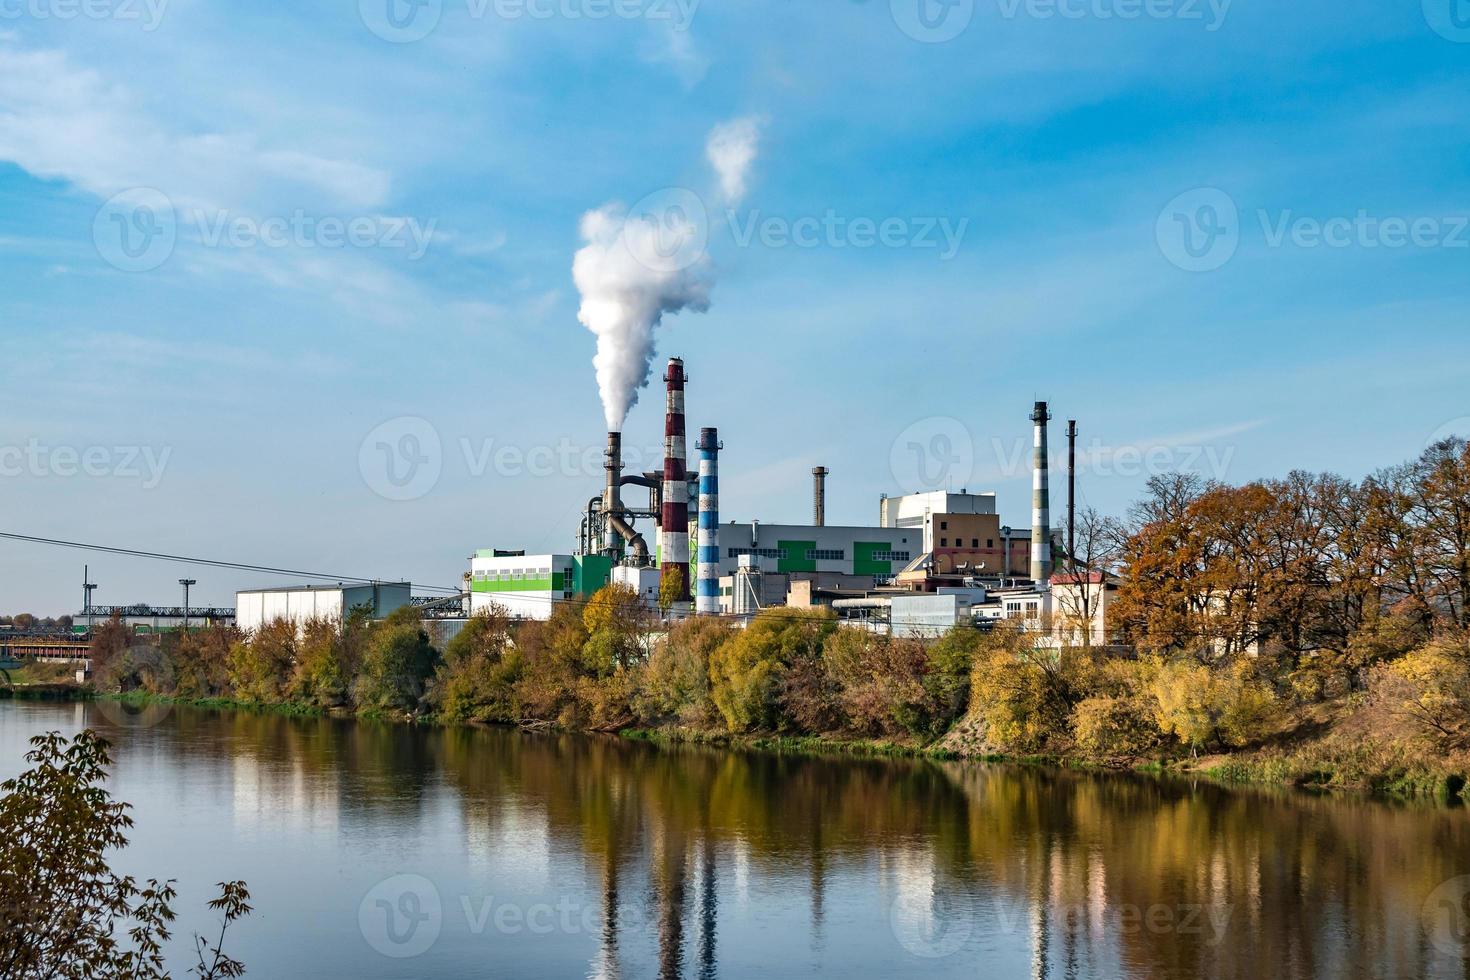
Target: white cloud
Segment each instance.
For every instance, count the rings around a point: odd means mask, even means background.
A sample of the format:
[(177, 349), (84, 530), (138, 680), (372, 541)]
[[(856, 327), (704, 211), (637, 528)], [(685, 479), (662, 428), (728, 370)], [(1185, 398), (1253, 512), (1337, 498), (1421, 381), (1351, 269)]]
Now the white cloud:
[(187, 133), (175, 131), (151, 116), (138, 95), (89, 68), (77, 67), (61, 51), (0, 48), (0, 159), (9, 160), (39, 178), (64, 180), (103, 199), (131, 187), (152, 187), (165, 193), (176, 205), (260, 211), (286, 193), (311, 195), (313, 206), (364, 209), (380, 206), (388, 196), (390, 178), (384, 172), (358, 163), (321, 156), (300, 149), (262, 146), (258, 137), (248, 132)]
[(749, 116), (719, 124), (711, 132), (707, 142), (706, 153), (719, 178), (721, 192), (727, 203), (736, 204), (745, 196), (749, 171), (757, 155), (760, 129), (763, 122), (757, 117)]

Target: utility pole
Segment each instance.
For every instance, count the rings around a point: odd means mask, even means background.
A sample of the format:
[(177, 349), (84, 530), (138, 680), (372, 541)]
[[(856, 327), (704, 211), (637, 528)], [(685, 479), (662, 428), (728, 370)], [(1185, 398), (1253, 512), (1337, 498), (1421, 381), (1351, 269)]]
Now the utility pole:
[(189, 625), (189, 590), (190, 586), (197, 584), (197, 580), (187, 578), (179, 579), (179, 582), (183, 587), (183, 631), (187, 633)]
[(87, 629), (89, 636), (93, 629), (92, 602), (92, 593), (98, 586), (90, 581), (89, 566), (84, 565), (84, 606), (83, 610), (87, 621)]
[(1076, 571), (1075, 548), (1075, 500), (1076, 478), (1076, 442), (1077, 432), (1075, 420), (1069, 420), (1067, 433), (1068, 443), (1068, 527), (1067, 548), (1069, 569), (1075, 577)]

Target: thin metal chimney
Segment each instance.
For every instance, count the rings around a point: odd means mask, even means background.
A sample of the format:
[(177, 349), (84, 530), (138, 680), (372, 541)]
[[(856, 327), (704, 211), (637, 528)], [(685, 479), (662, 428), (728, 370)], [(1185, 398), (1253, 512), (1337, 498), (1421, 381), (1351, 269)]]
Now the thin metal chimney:
[(1052, 572), (1052, 559), (1051, 555), (1047, 423), (1051, 417), (1045, 401), (1037, 401), (1031, 418), (1034, 424), (1033, 522), (1031, 548), (1031, 577), (1038, 588), (1047, 588)]
[(666, 573), (677, 568), (681, 576), (681, 588), (675, 602), (688, 602), (691, 594), (688, 503), (687, 459), (685, 433), (685, 375), (681, 358), (670, 358), (665, 376), (667, 391), (667, 404), (660, 542), (660, 564)]
[(1069, 571), (1075, 573), (1076, 567), (1075, 532), (1076, 502), (1076, 441), (1077, 435), (1076, 420), (1069, 420), (1067, 433), (1068, 441), (1068, 483), (1067, 546), (1067, 565)]
[(811, 471), (814, 478), (814, 511), (813, 524), (817, 527), (825, 527), (825, 479), (829, 472), (825, 466), (818, 466)]
[(719, 581), (720, 565), (718, 495), (718, 454), (721, 447), (716, 428), (706, 427), (701, 429), (698, 447), (700, 452), (698, 502), (698, 535), (697, 590), (695, 600), (695, 613), (702, 615), (717, 615), (720, 611)]
[(621, 465), (621, 447), (622, 437), (620, 432), (608, 432), (605, 466), (606, 479), (603, 500), (604, 539), (603, 550), (607, 556), (615, 558), (622, 553), (622, 539), (615, 527), (615, 519), (621, 514), (623, 509), (620, 497)]

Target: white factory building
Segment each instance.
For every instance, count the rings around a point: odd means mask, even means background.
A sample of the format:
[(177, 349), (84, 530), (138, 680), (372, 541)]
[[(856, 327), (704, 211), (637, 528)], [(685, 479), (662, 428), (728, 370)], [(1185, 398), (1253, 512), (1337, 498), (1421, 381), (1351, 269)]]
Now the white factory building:
[(472, 557), (469, 587), (472, 614), (496, 605), (518, 619), (547, 619), (556, 603), (583, 599), (590, 596), (610, 581), (613, 569), (611, 560), (600, 555), (541, 554), (537, 555), (483, 548)]
[(343, 623), (354, 609), (365, 609), (373, 619), (382, 619), (398, 608), (411, 603), (411, 586), (408, 582), (357, 584), (342, 584), (283, 587), (236, 592), (236, 624), (243, 632), (250, 633), (271, 622), (282, 620), (293, 622), (299, 627), (314, 619)]

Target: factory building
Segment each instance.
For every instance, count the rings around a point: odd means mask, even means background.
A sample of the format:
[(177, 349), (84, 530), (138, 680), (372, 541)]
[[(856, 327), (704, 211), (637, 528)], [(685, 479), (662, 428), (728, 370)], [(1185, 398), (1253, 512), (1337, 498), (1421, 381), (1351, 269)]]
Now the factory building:
[(719, 526), (718, 541), (720, 578), (734, 575), (742, 555), (759, 558), (762, 571), (780, 573), (833, 573), (883, 579), (894, 576), (922, 553), (922, 533), (917, 529), (844, 526), (786, 525), (730, 522)]
[(398, 608), (411, 603), (411, 585), (406, 582), (390, 583), (311, 585), (243, 591), (237, 593), (236, 624), (242, 631), (250, 633), (269, 623), (281, 620), (294, 622), (299, 628), (312, 619), (342, 623), (354, 609), (365, 609), (374, 620), (385, 617)]
[(1030, 563), (1031, 531), (1001, 525), (994, 493), (972, 494), (965, 492), (932, 491), (893, 497), (883, 497), (880, 501), (880, 523), (883, 527), (916, 530), (921, 534), (923, 554), (931, 556), (921, 570), (932, 575), (962, 575), (996, 581), (1028, 577)]
[(610, 582), (613, 569), (612, 561), (603, 555), (527, 554), (486, 549), (477, 552), (471, 560), (470, 589), (472, 615), (495, 604), (517, 618), (547, 619), (557, 603), (585, 599)]

